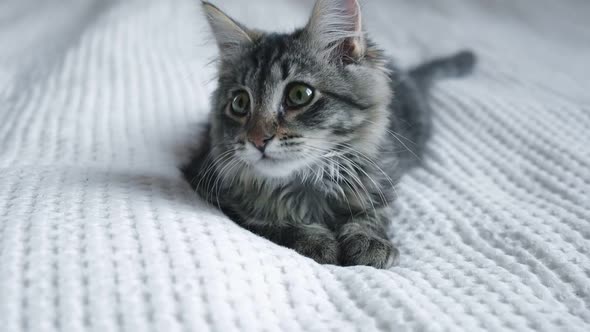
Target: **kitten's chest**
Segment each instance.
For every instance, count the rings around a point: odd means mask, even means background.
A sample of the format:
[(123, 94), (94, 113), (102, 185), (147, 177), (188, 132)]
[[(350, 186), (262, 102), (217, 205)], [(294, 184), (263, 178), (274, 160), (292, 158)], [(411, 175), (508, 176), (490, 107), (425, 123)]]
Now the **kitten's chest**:
[(269, 187), (255, 188), (258, 190), (246, 190), (238, 194), (233, 203), (235, 210), (244, 217), (248, 219), (269, 224), (283, 224), (302, 223), (307, 224), (328, 222), (334, 217), (333, 205), (330, 198), (326, 194), (308, 187), (297, 185), (287, 185), (279, 187)]

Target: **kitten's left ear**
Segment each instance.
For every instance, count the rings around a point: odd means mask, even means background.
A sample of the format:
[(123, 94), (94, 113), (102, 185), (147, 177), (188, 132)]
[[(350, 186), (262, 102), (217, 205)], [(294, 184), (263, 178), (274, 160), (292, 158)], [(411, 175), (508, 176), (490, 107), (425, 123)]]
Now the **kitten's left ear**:
[(253, 43), (260, 35), (256, 32), (248, 29), (227, 15), (217, 7), (206, 1), (202, 1), (202, 6), (219, 48), (222, 58), (229, 57), (239, 54), (242, 47)]
[(319, 47), (321, 50), (326, 51), (332, 56), (340, 56), (343, 61), (358, 60), (365, 56), (366, 50), (366, 45), (365, 38), (362, 26), (362, 19), (361, 10), (358, 0), (317, 0), (313, 10), (312, 15), (305, 29), (311, 38), (314, 47)]

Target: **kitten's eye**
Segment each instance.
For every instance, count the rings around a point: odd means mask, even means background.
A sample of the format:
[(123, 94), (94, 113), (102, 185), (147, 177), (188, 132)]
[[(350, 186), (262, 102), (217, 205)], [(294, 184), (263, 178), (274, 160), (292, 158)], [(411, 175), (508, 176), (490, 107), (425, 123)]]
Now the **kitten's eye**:
[(288, 87), (286, 102), (288, 107), (303, 107), (309, 104), (313, 100), (314, 94), (314, 90), (310, 86), (300, 83), (296, 83)]
[(247, 115), (250, 107), (250, 102), (249, 95), (246, 91), (241, 91), (236, 94), (232, 101), (231, 106), (231, 110), (235, 115), (239, 116), (243, 116)]

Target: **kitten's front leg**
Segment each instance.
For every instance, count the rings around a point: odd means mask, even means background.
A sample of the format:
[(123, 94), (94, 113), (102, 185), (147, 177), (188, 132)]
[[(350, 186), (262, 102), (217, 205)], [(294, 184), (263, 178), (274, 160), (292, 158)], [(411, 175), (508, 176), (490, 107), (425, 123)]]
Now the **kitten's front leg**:
[(390, 267), (396, 264), (399, 256), (399, 252), (390, 241), (387, 236), (385, 222), (380, 218), (387, 218), (383, 216), (372, 217), (368, 216), (363, 218), (357, 218), (341, 226), (339, 230), (337, 238), (340, 244), (340, 261), (343, 266), (350, 266), (361, 265), (370, 266), (381, 269)]
[(244, 227), (256, 234), (266, 238), (275, 243), (292, 249), (303, 255), (312, 259), (321, 264), (338, 264), (339, 250), (339, 243), (332, 231), (320, 224), (298, 224), (285, 226), (265, 225), (255, 222), (250, 222)]

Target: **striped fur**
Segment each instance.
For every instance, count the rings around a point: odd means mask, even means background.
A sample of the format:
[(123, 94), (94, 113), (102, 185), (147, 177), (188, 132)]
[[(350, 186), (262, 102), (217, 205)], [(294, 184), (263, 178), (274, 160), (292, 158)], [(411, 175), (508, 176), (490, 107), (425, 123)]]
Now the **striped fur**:
[[(210, 4), (203, 5), (220, 49), (218, 88), (213, 96), (211, 115), (203, 145), (191, 163), (184, 170), (187, 178), (202, 197), (220, 208), (240, 225), (279, 244), (287, 246), (321, 263), (348, 265), (368, 265), (381, 268), (389, 267), (397, 258), (397, 251), (387, 239), (391, 203), (395, 198), (395, 185), (405, 170), (416, 164), (427, 138), (430, 118), (424, 83), (455, 65), (464, 66), (453, 58), (441, 59), (407, 73), (397, 70), (363, 32), (360, 8), (357, 1), (319, 0), (306, 27), (289, 34), (251, 32)], [(315, 89), (314, 100), (302, 109), (290, 109), (285, 106), (286, 90), (293, 82), (303, 82)], [(247, 91), (251, 102), (250, 113), (245, 118), (236, 118), (229, 109), (236, 90)], [(262, 131), (272, 137), (263, 153), (247, 140), (252, 131)], [(473, 60), (458, 71), (465, 72), (473, 66)]]

